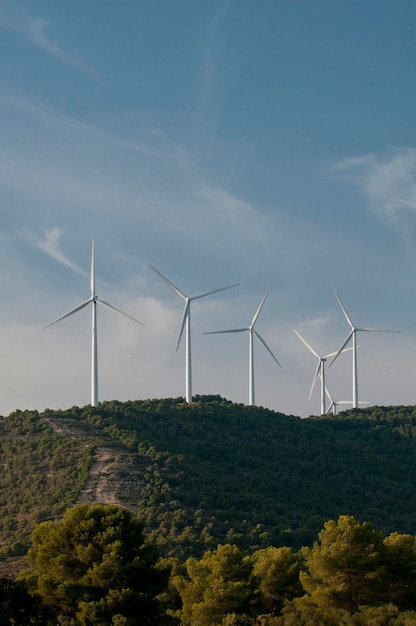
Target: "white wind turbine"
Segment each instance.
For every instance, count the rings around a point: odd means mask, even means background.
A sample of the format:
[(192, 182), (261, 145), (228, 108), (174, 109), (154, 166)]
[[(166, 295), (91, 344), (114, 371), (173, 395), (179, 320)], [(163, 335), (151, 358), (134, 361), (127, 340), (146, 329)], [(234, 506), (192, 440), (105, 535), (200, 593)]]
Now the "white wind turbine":
[(185, 368), (186, 382), (186, 402), (191, 403), (192, 401), (192, 376), (191, 353), (191, 333), (190, 306), (192, 301), (238, 286), (238, 284), (232, 285), (207, 292), (191, 297), (186, 296), (183, 292), (172, 283), (160, 272), (149, 263), (150, 268), (159, 275), (159, 276), (173, 291), (185, 301), (185, 305), (182, 318), (176, 350), (178, 350), (184, 330), (185, 328), (186, 348), (185, 346), (186, 356), (186, 364)]
[[(334, 400), (331, 395), (327, 387), (326, 387), (325, 391), (330, 401), (330, 404), (327, 411), (327, 414), (330, 414), (332, 412), (333, 416), (337, 414), (337, 407), (340, 405), (352, 405), (353, 403), (352, 401)], [(365, 404), (369, 405), (369, 402), (361, 401), (359, 403), (360, 405)]]
[(377, 328), (359, 328), (354, 325), (351, 319), (339, 297), (336, 291), (334, 289), (334, 293), (345, 318), (351, 329), (345, 340), (329, 365), (331, 366), (347, 344), (352, 338), (352, 404), (353, 408), (358, 408), (359, 404), (358, 397), (358, 384), (357, 361), (357, 355), (356, 332), (401, 332), (396, 330)]
[(103, 306), (111, 309), (125, 316), (143, 326), (143, 323), (119, 309), (97, 297), (95, 291), (95, 246), (93, 240), (92, 244), (91, 267), (90, 277), (91, 295), (88, 299), (66, 313), (43, 328), (48, 328), (69, 316), (79, 311), (90, 304), (92, 305), (92, 343), (91, 366), (91, 406), (98, 406), (98, 372), (97, 357), (98, 353), (97, 344), (97, 322), (96, 307), (97, 303)]
[[(325, 364), (328, 358), (335, 356), (337, 356), (337, 352), (333, 352), (328, 354), (324, 356), (321, 355), (301, 336), (299, 332), (294, 329), (295, 333), (304, 344), (310, 351), (318, 360), (318, 362), (313, 379), (308, 398), (308, 402), (312, 395), (318, 376), (320, 379), (320, 388), (321, 410), (321, 415), (326, 414), (326, 394), (325, 371)], [(350, 350), (351, 348), (346, 349)]]
[(255, 329), (254, 327), (271, 287), (269, 286), (258, 307), (252, 319), (251, 323), (248, 327), (233, 329), (207, 332), (203, 334), (239, 333), (248, 331), (249, 335), (249, 404), (250, 406), (255, 404), (254, 365), (254, 356), (253, 335), (255, 335), (272, 357), (277, 364), (281, 367), (281, 365), (265, 341)]

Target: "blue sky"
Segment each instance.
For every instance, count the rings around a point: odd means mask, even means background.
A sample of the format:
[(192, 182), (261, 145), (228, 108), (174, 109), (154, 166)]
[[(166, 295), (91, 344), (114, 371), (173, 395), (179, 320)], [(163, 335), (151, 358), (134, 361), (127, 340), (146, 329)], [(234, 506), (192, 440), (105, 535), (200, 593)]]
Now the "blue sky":
[[(294, 327), (322, 354), (338, 349), (349, 330), (332, 290), (336, 289), (356, 325), (399, 329), (401, 334), (362, 333), (359, 338), (359, 398), (378, 405), (414, 404), (416, 371), (416, 246), (415, 3), (409, 0), (210, 0), (156, 0), (149, 2), (94, 0), (69, 2), (0, 0), (0, 348), (0, 415), (19, 409), (65, 408), (90, 402), (90, 316), (86, 310), (43, 332), (41, 328), (88, 297), (91, 241), (96, 245), (97, 295), (144, 322), (143, 328), (110, 311), (99, 310), (99, 398), (124, 400), (184, 396), (184, 345), (175, 352), (183, 302), (147, 267), (149, 262), (190, 296), (238, 282), (241, 286), (192, 304), (193, 393), (218, 393), (235, 402), (247, 402), (248, 348), (246, 335), (202, 335), (206, 331), (247, 326), (270, 282), (272, 287), (256, 327), (283, 366), (280, 370), (260, 344), (255, 347), (256, 404), (305, 417), (319, 412), (319, 390), (307, 401), (316, 361), (293, 332)], [(327, 385), (335, 399), (351, 400), (351, 357), (346, 353), (328, 371)]]

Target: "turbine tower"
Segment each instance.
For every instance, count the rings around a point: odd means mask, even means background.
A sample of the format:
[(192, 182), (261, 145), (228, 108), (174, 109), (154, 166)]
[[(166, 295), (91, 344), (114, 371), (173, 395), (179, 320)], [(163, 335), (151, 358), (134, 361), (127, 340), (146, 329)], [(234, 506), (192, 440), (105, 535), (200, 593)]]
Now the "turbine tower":
[(98, 353), (97, 338), (97, 322), (96, 305), (98, 304), (111, 309), (121, 314), (139, 324), (143, 326), (143, 323), (107, 302), (100, 299), (96, 296), (95, 289), (95, 246), (93, 240), (92, 245), (90, 280), (91, 294), (90, 298), (80, 304), (46, 326), (44, 330), (66, 318), (79, 311), (90, 304), (92, 305), (92, 339), (91, 346), (92, 350), (91, 357), (91, 405), (95, 407), (98, 406), (98, 370), (97, 357)]
[(255, 388), (254, 365), (254, 355), (253, 336), (255, 335), (272, 357), (277, 364), (281, 367), (281, 365), (265, 341), (255, 329), (254, 327), (270, 290), (271, 286), (269, 286), (258, 307), (252, 319), (251, 323), (248, 327), (233, 329), (207, 332), (203, 334), (215, 334), (249, 332), (249, 406), (255, 405)]
[(320, 379), (320, 397), (321, 415), (324, 415), (326, 412), (326, 394), (325, 371), (325, 364), (328, 358), (332, 357), (337, 355), (337, 352), (333, 352), (324, 356), (322, 356), (301, 336), (299, 332), (294, 329), (294, 332), (309, 350), (318, 360), (318, 362), (313, 379), (308, 398), (309, 402), (312, 395), (318, 376)]
[(352, 404), (353, 408), (358, 408), (359, 403), (358, 398), (358, 384), (357, 361), (357, 353), (356, 332), (401, 332), (396, 330), (376, 328), (359, 328), (354, 325), (351, 319), (339, 297), (336, 291), (334, 289), (334, 293), (345, 318), (351, 329), (345, 340), (329, 365), (331, 366), (347, 344), (352, 340)]
[(236, 284), (206, 292), (190, 298), (171, 282), (160, 272), (149, 263), (149, 266), (173, 291), (185, 301), (185, 305), (182, 318), (176, 350), (178, 350), (182, 337), (185, 328), (185, 336), (186, 344), (185, 348), (186, 356), (185, 374), (186, 384), (186, 402), (191, 403), (192, 401), (192, 375), (191, 352), (191, 325), (190, 306), (192, 301), (238, 286), (238, 284)]

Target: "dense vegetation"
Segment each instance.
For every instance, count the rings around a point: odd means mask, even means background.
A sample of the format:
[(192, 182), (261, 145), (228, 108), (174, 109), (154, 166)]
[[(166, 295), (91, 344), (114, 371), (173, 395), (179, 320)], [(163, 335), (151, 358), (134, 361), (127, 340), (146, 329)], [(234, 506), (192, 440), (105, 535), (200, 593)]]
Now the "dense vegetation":
[(368, 522), (361, 523), (352, 516), (343, 516), (326, 522), (313, 545), (296, 551), (289, 547), (268, 547), (246, 555), (234, 544), (224, 544), (206, 552), (199, 558), (190, 557), (184, 561), (176, 558), (160, 559), (156, 545), (146, 542), (142, 523), (130, 511), (117, 506), (80, 504), (67, 510), (62, 520), (41, 523), (34, 531), (28, 557), (30, 567), (15, 578), (0, 578), (0, 624), (52, 626), (58, 624), (72, 626), (258, 626), (416, 626), (416, 536), (393, 532), (387, 536)]
[(26, 554), (30, 532), (41, 521), (60, 516), (69, 505), (76, 502), (78, 495), (88, 476), (93, 454), (93, 446), (86, 444), (80, 447), (75, 439), (69, 438), (52, 430), (39, 416), (36, 412), (25, 412), (17, 411), (8, 417), (0, 419), (0, 462), (1, 466), (0, 485), (0, 536), (4, 556), (10, 553), (19, 554)]
[[(16, 412), (0, 420), (0, 511), (0, 539), (5, 577), (0, 578), (0, 624), (140, 624), (220, 626), (385, 625), (408, 626), (416, 623), (416, 409), (412, 407), (374, 407), (304, 420), (260, 408), (236, 405), (216, 396), (202, 397), (190, 405), (181, 399), (113, 402), (62, 411)], [(105, 492), (92, 482), (100, 458), (108, 459), (100, 477), (113, 485)], [(25, 554), (31, 544), (28, 557), (17, 570), (31, 569), (15, 577), (8, 557)], [(66, 510), (85, 496), (91, 503), (109, 500), (124, 507), (82, 505)]]
[(148, 540), (157, 543), (163, 556), (197, 557), (220, 544), (232, 543), (246, 554), (270, 546), (287, 546), (295, 549), (312, 544), (325, 521), (346, 514), (372, 523), (383, 532), (416, 533), (416, 409), (412, 407), (379, 407), (343, 412), (336, 416), (301, 419), (260, 408), (233, 404), (217, 396), (200, 396), (189, 406), (182, 398), (126, 402), (105, 402), (96, 407), (73, 408), (63, 411), (17, 412), (1, 420), (0, 462), (5, 469), (0, 478), (0, 540), (5, 552), (22, 548), (32, 529), (42, 520), (61, 516), (67, 506), (77, 501), (78, 493), (85, 484), (96, 447), (105, 445), (128, 456), (130, 464), (119, 477), (118, 482), (127, 485), (121, 501), (144, 520)]
[(161, 596), (167, 613), (183, 626), (318, 626), (360, 625), (385, 626), (407, 626), (416, 625), (416, 536), (395, 533), (385, 536), (368, 522), (359, 523), (353, 516), (340, 516), (339, 520), (326, 522), (313, 546), (296, 552), (287, 547), (263, 549), (245, 557), (235, 545), (227, 544), (207, 552), (199, 559), (189, 558), (184, 562), (173, 562), (168, 592)]
[(28, 558), (31, 568), (20, 575), (27, 583), (28, 589), (35, 597), (40, 596), (51, 617), (51, 623), (92, 625), (117, 624), (155, 624), (162, 611), (156, 596), (166, 588), (170, 570), (158, 564), (159, 554), (156, 546), (145, 542), (142, 523), (126, 509), (112, 505), (93, 505), (81, 504), (66, 511), (64, 519), (53, 522), (42, 522), (32, 534), (32, 545), (28, 553)]

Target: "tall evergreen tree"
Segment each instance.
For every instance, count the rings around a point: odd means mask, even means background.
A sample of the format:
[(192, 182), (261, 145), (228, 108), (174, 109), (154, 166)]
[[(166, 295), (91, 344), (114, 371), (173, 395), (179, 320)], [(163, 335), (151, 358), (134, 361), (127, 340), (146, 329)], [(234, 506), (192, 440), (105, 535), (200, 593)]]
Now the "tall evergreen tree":
[(373, 605), (381, 602), (385, 573), (383, 558), (383, 534), (375, 529), (369, 522), (360, 523), (354, 517), (343, 515), (337, 521), (331, 520), (325, 523), (323, 530), (318, 535), (319, 539), (312, 548), (305, 550), (307, 571), (300, 574), (302, 585), (317, 605), (345, 609), (352, 614), (362, 605)]
[(113, 624), (115, 619), (126, 625), (153, 624), (159, 613), (159, 604), (155, 597), (167, 586), (168, 569), (156, 568), (159, 556), (156, 546), (145, 543), (142, 523), (128, 511), (116, 506), (82, 504), (67, 510), (63, 520), (54, 522), (45, 522), (39, 525), (32, 534), (32, 545), (27, 556), (32, 569), (24, 574), (31, 590), (39, 593), (47, 604), (59, 615), (72, 619), (73, 623), (88, 626)]

